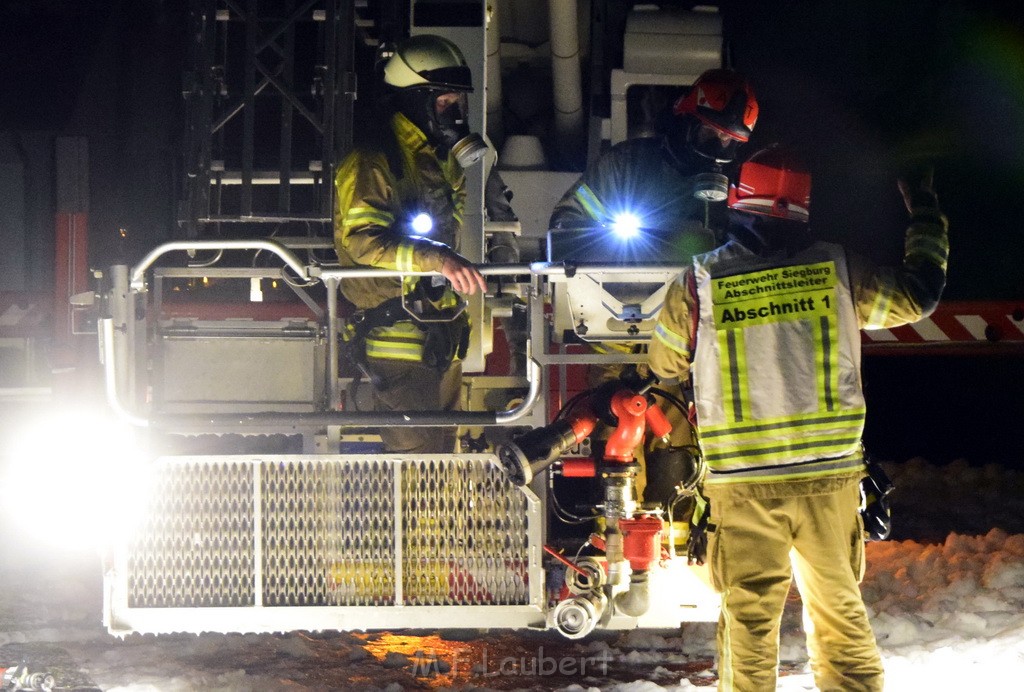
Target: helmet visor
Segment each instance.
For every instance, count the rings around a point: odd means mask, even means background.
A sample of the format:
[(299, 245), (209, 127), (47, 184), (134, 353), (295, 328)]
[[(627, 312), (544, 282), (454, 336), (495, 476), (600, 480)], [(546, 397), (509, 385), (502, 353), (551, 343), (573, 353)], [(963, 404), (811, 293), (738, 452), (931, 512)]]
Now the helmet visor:
[(735, 138), (706, 123), (697, 123), (690, 131), (690, 145), (696, 153), (719, 162), (728, 162), (734, 160), (740, 141)]
[(464, 92), (446, 92), (438, 94), (435, 100), (435, 112), (439, 122), (443, 125), (451, 126), (464, 123), (469, 114), (468, 105), (468, 95)]
[(420, 75), (427, 81), (432, 88), (447, 89), (469, 92), (473, 91), (470, 68), (463, 65), (453, 66), (421, 71)]

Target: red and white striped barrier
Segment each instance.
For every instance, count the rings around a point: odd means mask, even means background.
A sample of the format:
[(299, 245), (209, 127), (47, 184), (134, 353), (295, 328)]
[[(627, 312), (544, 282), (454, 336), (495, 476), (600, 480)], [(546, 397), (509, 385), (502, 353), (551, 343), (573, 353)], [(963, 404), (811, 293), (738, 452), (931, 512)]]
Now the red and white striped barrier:
[(892, 329), (864, 330), (862, 340), (864, 352), (868, 354), (904, 354), (909, 350), (914, 352), (959, 353), (978, 351), (1024, 354), (1024, 302), (997, 301), (993, 302), (942, 302), (931, 316), (918, 322)]

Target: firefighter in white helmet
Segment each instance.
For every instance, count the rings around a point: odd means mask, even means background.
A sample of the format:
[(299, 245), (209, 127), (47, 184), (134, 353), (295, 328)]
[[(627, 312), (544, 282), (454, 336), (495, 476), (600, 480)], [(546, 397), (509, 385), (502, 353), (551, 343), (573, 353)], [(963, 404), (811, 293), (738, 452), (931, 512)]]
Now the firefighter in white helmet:
[[(555, 206), (548, 225), (554, 229), (591, 229), (598, 226), (613, 227), (622, 212), (632, 213), (641, 226), (670, 233), (676, 254), (664, 261), (685, 263), (695, 254), (712, 249), (725, 222), (725, 200), (729, 185), (724, 170), (734, 160), (738, 147), (749, 140), (760, 111), (753, 89), (746, 77), (731, 69), (711, 69), (701, 74), (692, 86), (672, 104), (669, 121), (656, 136), (630, 139), (615, 145), (590, 166)], [(647, 441), (645, 450), (638, 450), (638, 459), (644, 463), (636, 484), (645, 502), (668, 506), (675, 501), (677, 488), (690, 482), (695, 470), (687, 450), (692, 443), (687, 422), (675, 407), (658, 399), (673, 423), (673, 435), (668, 444), (659, 439)], [(620, 367), (593, 366), (587, 371), (591, 386), (619, 376)], [(643, 345), (623, 343), (594, 345), (598, 352), (640, 350)], [(683, 519), (689, 508), (681, 502), (671, 514)], [(684, 528), (675, 534), (685, 538)]]
[[(411, 271), (437, 271), (442, 276), (350, 279), (341, 282), (341, 292), (358, 310), (348, 322), (346, 350), (371, 379), (377, 410), (457, 410), (461, 384), (461, 358), (466, 353), (469, 325), (458, 294), (470, 294), (487, 289), (480, 271), (458, 252), (466, 197), (464, 168), (478, 162), (488, 150), (483, 139), (468, 129), (467, 94), (473, 90), (470, 70), (460, 49), (445, 37), (420, 34), (400, 42), (383, 68), (386, 110), (376, 142), (357, 147), (337, 168), (335, 179), (334, 239), (341, 266), (364, 266)], [(380, 430), (386, 447), (393, 452), (450, 452), (455, 450), (455, 428), (391, 427)]]
[(813, 241), (809, 232), (811, 176), (791, 151), (776, 147), (760, 151), (743, 164), (728, 201), (730, 213), (729, 242), (698, 257), (670, 288), (650, 347), (650, 366), (663, 383), (691, 383), (699, 441), (708, 469), (703, 491), (710, 501), (707, 552), (713, 584), (722, 595), (718, 635), (719, 690), (773, 690), (776, 686), (781, 615), (794, 573), (803, 602), (811, 667), (819, 690), (882, 690), (884, 672), (859, 588), (864, 568), (864, 529), (858, 488), (866, 472), (861, 440), (866, 412), (861, 380), (859, 329), (889, 328), (919, 320), (934, 311), (944, 287), (948, 252), (947, 221), (938, 206), (930, 172), (914, 183), (899, 182), (910, 217), (902, 266), (877, 268), (834, 244)]

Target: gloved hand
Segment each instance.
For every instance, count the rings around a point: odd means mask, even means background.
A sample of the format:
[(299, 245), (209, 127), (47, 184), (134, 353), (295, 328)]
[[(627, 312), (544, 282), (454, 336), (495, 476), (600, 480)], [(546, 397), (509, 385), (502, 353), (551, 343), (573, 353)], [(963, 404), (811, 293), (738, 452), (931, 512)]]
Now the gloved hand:
[(912, 213), (914, 207), (937, 207), (937, 196), (934, 189), (934, 167), (927, 166), (901, 176), (898, 181), (898, 186), (908, 212)]
[(892, 527), (891, 513), (888, 498), (895, 486), (880, 465), (872, 461), (867, 461), (867, 467), (868, 475), (861, 480), (860, 486), (861, 500), (860, 513), (864, 524), (865, 540), (870, 541), (876, 541), (885, 540), (890, 535)]
[(695, 495), (697, 502), (691, 521), (689, 537), (687, 543), (687, 559), (689, 565), (703, 565), (707, 558), (708, 539), (707, 534), (709, 525), (710, 503), (698, 491)]

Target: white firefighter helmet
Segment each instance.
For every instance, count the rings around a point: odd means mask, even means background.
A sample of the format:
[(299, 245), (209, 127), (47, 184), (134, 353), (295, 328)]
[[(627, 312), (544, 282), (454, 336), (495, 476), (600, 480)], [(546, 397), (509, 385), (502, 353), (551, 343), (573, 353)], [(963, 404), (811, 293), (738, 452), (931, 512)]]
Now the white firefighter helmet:
[(473, 92), (471, 73), (466, 60), (460, 49), (452, 41), (440, 36), (424, 34), (410, 37), (399, 43), (394, 53), (384, 66), (384, 83), (396, 89), (406, 89), (425, 88), (448, 92)]

